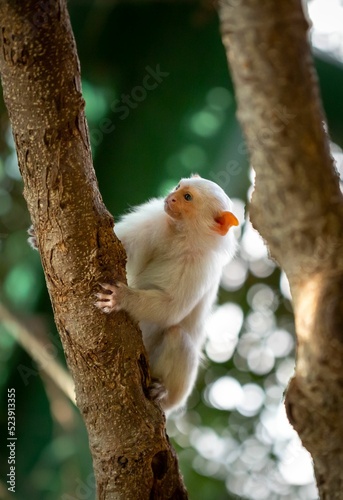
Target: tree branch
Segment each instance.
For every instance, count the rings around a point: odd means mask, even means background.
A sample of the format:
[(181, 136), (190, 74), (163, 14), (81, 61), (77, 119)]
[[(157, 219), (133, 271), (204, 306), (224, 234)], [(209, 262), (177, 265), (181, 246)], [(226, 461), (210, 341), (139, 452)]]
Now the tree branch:
[(93, 304), (99, 281), (110, 282), (115, 278), (125, 280), (125, 254), (112, 229), (113, 221), (102, 202), (92, 165), (89, 138), (83, 108), (79, 63), (65, 2), (61, 0), (22, 1), (0, 0), (0, 69), (5, 100), (12, 126), (20, 168), (24, 182), (24, 193), (35, 229), (47, 284), (67, 361), (75, 382), (76, 398), (87, 427), (97, 483), (98, 499), (159, 498), (187, 498), (178, 470), (177, 459), (165, 433), (164, 420), (160, 409), (145, 396), (149, 379), (145, 349), (137, 328), (124, 313), (108, 316), (101, 314)]
[(52, 381), (65, 395), (71, 402), (75, 404), (74, 389), (74, 384), (69, 374), (63, 366), (49, 353), (49, 348), (53, 347), (51, 342), (46, 338), (44, 343), (29, 329), (19, 322), (17, 318), (0, 302), (0, 318), (1, 322), (4, 326), (23, 348), (38, 364), (41, 369), (49, 376)]
[(322, 498), (342, 498), (343, 484), (342, 470), (343, 464), (343, 399), (342, 395), (343, 377), (342, 367), (343, 353), (343, 201), (338, 179), (329, 150), (329, 142), (323, 126), (324, 118), (307, 37), (307, 23), (302, 12), (301, 1), (255, 0), (222, 0), (219, 7), (223, 39), (234, 80), (238, 105), (238, 117), (244, 130), (256, 176), (255, 189), (250, 208), (250, 215), (254, 225), (268, 244), (272, 255), (287, 273), (293, 296), (298, 343), (296, 373), (288, 390), (286, 404), (289, 418), (313, 457), (318, 486)]

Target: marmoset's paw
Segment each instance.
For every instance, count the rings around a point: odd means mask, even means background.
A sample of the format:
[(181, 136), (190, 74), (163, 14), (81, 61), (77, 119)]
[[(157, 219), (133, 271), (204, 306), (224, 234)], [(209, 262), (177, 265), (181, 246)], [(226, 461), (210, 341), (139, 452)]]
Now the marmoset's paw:
[(149, 392), (150, 399), (160, 402), (166, 397), (167, 393), (167, 391), (164, 385), (157, 379), (152, 379), (152, 382), (148, 388)]
[(120, 289), (126, 286), (123, 283), (117, 282), (115, 285), (107, 284), (99, 284), (105, 291), (105, 293), (96, 293), (97, 301), (94, 305), (102, 311), (106, 313), (110, 313), (114, 311), (118, 311), (121, 309), (120, 300)]
[(27, 232), (29, 236), (28, 238), (28, 242), (31, 247), (36, 250), (38, 249), (38, 244), (35, 232), (33, 225), (32, 225), (28, 228)]

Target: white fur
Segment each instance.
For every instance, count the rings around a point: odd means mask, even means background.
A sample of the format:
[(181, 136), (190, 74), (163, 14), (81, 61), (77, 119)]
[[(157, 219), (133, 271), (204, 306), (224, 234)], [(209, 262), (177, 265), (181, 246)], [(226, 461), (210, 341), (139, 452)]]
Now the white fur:
[(148, 352), (152, 375), (161, 381), (167, 391), (161, 402), (162, 407), (167, 410), (178, 407), (184, 404), (192, 389), (196, 378), (204, 336), (204, 323), (216, 297), (223, 266), (233, 256), (235, 249), (235, 239), (230, 229), (224, 237), (214, 231), (215, 217), (223, 211), (231, 211), (231, 202), (225, 193), (217, 184), (199, 177), (180, 180), (181, 189), (189, 189), (193, 197), (191, 202), (192, 216), (175, 219), (166, 213), (164, 206), (165, 199), (153, 199), (143, 205), (136, 207), (116, 224), (115, 231), (127, 251), (127, 271), (128, 287), (122, 286), (116, 290), (116, 297), (112, 303), (117, 305), (106, 310), (125, 309), (139, 322), (143, 335), (143, 340)]

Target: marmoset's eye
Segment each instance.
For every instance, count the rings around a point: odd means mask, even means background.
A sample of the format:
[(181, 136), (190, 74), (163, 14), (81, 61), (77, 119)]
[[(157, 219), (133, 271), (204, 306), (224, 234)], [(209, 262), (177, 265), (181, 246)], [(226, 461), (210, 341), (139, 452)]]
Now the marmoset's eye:
[(184, 196), (184, 199), (187, 201), (192, 201), (192, 195), (190, 193), (186, 193)]
[(175, 188), (175, 190), (178, 190), (180, 188), (180, 184), (178, 184)]

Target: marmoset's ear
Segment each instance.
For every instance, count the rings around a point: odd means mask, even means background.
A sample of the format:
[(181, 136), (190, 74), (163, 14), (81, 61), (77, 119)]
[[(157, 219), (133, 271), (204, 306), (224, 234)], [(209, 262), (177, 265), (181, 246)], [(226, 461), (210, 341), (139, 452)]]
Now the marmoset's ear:
[(193, 174), (191, 174), (191, 178), (201, 178), (201, 176), (199, 174), (195, 173)]
[(238, 220), (233, 213), (232, 213), (228, 211), (225, 211), (221, 213), (220, 212), (219, 216), (215, 217), (215, 221), (216, 223), (214, 229), (217, 233), (223, 236), (225, 236), (230, 228), (230, 227), (239, 225), (239, 221)]

